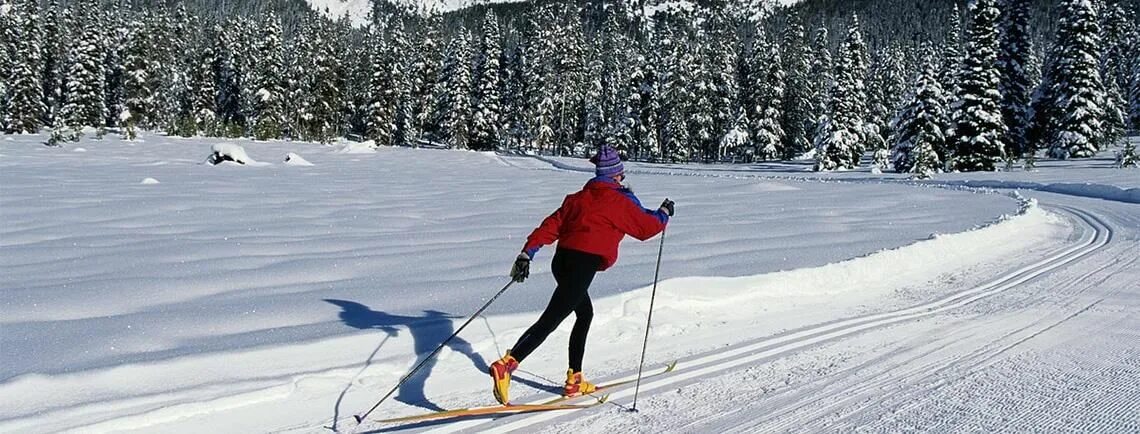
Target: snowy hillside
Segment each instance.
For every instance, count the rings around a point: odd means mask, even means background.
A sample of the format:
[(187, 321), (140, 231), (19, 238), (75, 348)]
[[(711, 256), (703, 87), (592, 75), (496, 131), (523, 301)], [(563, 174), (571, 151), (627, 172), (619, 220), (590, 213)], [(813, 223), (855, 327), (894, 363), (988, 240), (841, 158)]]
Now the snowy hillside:
[[(0, 347), (0, 395), (21, 397), (0, 403), (0, 432), (320, 432), (357, 430), (351, 416), (366, 409), (507, 280), (504, 275), (530, 229), (588, 177), (584, 160), (497, 156), (489, 153), (230, 141), (146, 137), (140, 142), (86, 140), (64, 148), (41, 147), (42, 136), (0, 137)], [(639, 415), (626, 413), (633, 390), (613, 390), (611, 404), (570, 415), (556, 413), (416, 426), (417, 430), (578, 431), (728, 431), (941, 429), (948, 423), (984, 431), (1062, 430), (1134, 432), (1137, 388), (1140, 327), (1136, 315), (1138, 205), (1096, 192), (1138, 190), (1135, 171), (1107, 170), (1095, 161), (1044, 166), (1039, 172), (986, 174), (971, 178), (999, 191), (910, 182), (860, 171), (818, 174), (793, 164), (686, 167), (630, 164), (631, 182), (646, 204), (673, 197), (679, 208), (667, 234), (647, 361), (651, 369), (680, 358), (678, 371), (642, 384)], [(518, 337), (547, 301), (552, 285), (549, 247), (539, 252), (530, 281), (513, 287), (431, 365), (374, 414), (376, 419), (491, 403), (484, 368)], [(600, 382), (635, 373), (659, 239), (624, 243), (618, 266), (599, 275), (591, 289), (596, 311), (585, 371)], [(519, 403), (547, 399), (564, 371), (565, 327), (523, 365), (513, 392)], [(1095, 173), (1098, 179), (1073, 195), (1025, 190), (1020, 197), (1004, 186), (1074, 184)], [(203, 164), (215, 150), (262, 164)], [(1003, 407), (1011, 395), (1030, 405)], [(369, 421), (361, 430), (394, 428)]]
[[(320, 12), (333, 19), (339, 19), (347, 14), (354, 26), (358, 27), (368, 25), (368, 16), (372, 7), (372, 0), (306, 0), (313, 10)], [(526, 0), (397, 0), (397, 3), (404, 4), (411, 2), (418, 9), (445, 12), (458, 10), (477, 4), (512, 3), (522, 3)], [(651, 15), (656, 11), (670, 8), (693, 9), (692, 3), (687, 1), (650, 1), (646, 12)], [(803, 0), (778, 0), (777, 3), (783, 5), (789, 5), (797, 3)], [(758, 2), (766, 2), (769, 0), (759, 0)]]

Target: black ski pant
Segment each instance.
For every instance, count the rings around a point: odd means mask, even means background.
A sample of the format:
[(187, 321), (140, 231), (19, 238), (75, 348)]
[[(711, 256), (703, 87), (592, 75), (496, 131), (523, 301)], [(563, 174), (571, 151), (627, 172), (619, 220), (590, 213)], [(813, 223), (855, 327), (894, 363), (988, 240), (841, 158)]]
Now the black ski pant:
[(520, 338), (509, 353), (520, 363), (537, 348), (548, 336), (572, 311), (576, 316), (569, 340), (569, 368), (576, 372), (581, 372), (587, 335), (593, 315), (592, 305), (588, 293), (588, 289), (603, 260), (600, 256), (574, 250), (558, 248), (554, 256), (551, 267), (557, 286), (546, 309), (539, 318)]

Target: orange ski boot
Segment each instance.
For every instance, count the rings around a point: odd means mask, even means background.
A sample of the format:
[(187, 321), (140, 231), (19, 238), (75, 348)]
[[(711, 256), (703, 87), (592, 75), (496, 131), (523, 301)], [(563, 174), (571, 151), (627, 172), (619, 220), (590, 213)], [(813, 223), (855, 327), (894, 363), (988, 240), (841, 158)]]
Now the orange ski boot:
[(493, 391), (495, 399), (501, 404), (506, 405), (509, 403), (509, 390), (511, 375), (518, 367), (518, 361), (508, 353), (500, 359), (492, 363), (489, 369), (491, 375), (493, 379)]
[(564, 391), (563, 395), (566, 397), (573, 397), (593, 393), (596, 389), (595, 385), (585, 380), (581, 372), (575, 372), (571, 369), (567, 371), (567, 379), (564, 387)]

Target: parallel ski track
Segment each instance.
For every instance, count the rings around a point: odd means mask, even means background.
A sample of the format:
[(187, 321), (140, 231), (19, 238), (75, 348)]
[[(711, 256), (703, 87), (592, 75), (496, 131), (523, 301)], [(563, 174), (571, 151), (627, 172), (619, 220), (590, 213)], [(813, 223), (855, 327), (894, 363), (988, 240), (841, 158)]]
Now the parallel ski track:
[[(1041, 260), (1000, 276), (987, 283), (929, 302), (890, 312), (861, 316), (808, 327), (738, 345), (728, 349), (680, 360), (679, 369), (671, 375), (642, 383), (641, 390), (647, 393), (681, 383), (695, 381), (699, 378), (755, 364), (759, 361), (777, 357), (870, 330), (941, 313), (959, 308), (1026, 283), (1081, 259), (1106, 246), (1114, 239), (1115, 233), (1112, 227), (1097, 216), (1076, 208), (1065, 206), (1045, 207), (1070, 215), (1084, 230), (1076, 244), (1050, 254)], [(501, 425), (484, 426), (496, 422), (483, 420), (454, 423), (428, 432), (452, 432), (475, 429), (497, 432), (519, 431), (564, 416), (550, 413), (513, 418)], [(610, 395), (610, 401), (619, 403), (632, 397), (634, 390), (629, 387), (613, 391)]]

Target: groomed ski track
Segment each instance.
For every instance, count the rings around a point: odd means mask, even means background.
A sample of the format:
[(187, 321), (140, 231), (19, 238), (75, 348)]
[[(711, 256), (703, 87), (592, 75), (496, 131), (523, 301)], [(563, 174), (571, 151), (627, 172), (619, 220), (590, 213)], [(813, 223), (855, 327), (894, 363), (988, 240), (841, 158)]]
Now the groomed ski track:
[(941, 298), (894, 311), (842, 319), (745, 342), (713, 352), (682, 358), (674, 374), (642, 383), (638, 414), (625, 411), (634, 393), (632, 386), (611, 391), (609, 405), (570, 414), (549, 413), (431, 425), (425, 432), (769, 432), (855, 431), (892, 432), (903, 430), (971, 432), (1140, 432), (1140, 346), (1140, 318), (1120, 313), (1140, 307), (1140, 263), (1140, 206), (1046, 192), (1033, 192), (1043, 209), (1065, 218), (1074, 229), (1068, 244), (1039, 258), (1028, 258), (1022, 267), (997, 275)]

